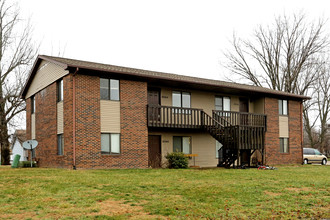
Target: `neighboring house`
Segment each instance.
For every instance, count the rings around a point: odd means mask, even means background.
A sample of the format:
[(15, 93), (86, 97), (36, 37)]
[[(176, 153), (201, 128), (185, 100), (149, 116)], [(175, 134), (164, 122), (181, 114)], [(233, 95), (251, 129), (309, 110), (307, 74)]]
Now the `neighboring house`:
[(267, 164), (302, 164), (302, 101), (308, 97), (253, 86), (165, 73), (142, 70), (49, 56), (38, 56), (21, 96), (26, 100), (27, 139), (35, 139), (40, 143), (36, 149), (36, 157), (41, 167), (106, 168), (136, 168), (159, 167), (166, 162), (165, 155), (170, 152), (178, 151), (198, 155), (190, 160), (190, 164), (202, 167), (211, 167), (238, 164), (262, 163)]
[(28, 153), (23, 147), (23, 142), (26, 141), (26, 131), (24, 130), (16, 130), (12, 137), (11, 149), (11, 153), (10, 160), (12, 162), (14, 158), (17, 154), (21, 156), (20, 159), (20, 161), (27, 161)]

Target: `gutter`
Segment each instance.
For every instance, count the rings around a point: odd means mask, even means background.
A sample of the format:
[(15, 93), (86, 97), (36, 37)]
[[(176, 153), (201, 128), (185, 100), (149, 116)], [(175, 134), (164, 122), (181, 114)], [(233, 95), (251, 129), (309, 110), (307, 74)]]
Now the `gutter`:
[(73, 86), (73, 107), (72, 111), (73, 129), (73, 169), (76, 170), (76, 101), (75, 88), (76, 84), (75, 80), (75, 76), (79, 70), (79, 69), (77, 66), (75, 71), (72, 76)]

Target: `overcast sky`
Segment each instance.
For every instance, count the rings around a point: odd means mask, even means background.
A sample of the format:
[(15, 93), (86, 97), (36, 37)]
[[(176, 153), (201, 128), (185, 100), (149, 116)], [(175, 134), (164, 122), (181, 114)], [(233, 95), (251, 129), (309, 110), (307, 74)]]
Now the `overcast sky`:
[(248, 38), (251, 34), (256, 25), (271, 23), (276, 15), (297, 13), (303, 10), (311, 19), (323, 16), (329, 18), (330, 5), (327, 1), (309, 0), (279, 0), (275, 1), (257, 0), (216, 1), (172, 0), (161, 1), (153, 0), (87, 0), (19, 0), (18, 2), (23, 18), (31, 17), (31, 22), (34, 27), (34, 38), (37, 42), (41, 42), (40, 54), (57, 56), (60, 52), (64, 57), (124, 66), (216, 79), (224, 79), (224, 71), (220, 64), (222, 57), (222, 51), (229, 47), (229, 41), (232, 37), (234, 31), (240, 36)]

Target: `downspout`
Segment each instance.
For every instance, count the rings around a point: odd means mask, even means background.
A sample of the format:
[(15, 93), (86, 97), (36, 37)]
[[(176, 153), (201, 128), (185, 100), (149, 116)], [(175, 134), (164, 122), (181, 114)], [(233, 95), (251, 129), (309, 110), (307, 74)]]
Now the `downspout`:
[(78, 66), (73, 74), (73, 102), (72, 109), (73, 107), (72, 112), (73, 122), (73, 169), (76, 170), (76, 104), (75, 87), (75, 76), (79, 70)]
[(303, 164), (303, 101), (301, 101), (300, 106), (300, 113), (301, 121), (300, 119), (301, 133), (301, 155), (302, 161), (301, 161)]

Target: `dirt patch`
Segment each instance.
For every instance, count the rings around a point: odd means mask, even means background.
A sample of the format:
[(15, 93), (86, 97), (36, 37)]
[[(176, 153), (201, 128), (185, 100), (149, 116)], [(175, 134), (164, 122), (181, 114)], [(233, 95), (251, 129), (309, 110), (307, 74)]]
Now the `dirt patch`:
[(23, 213), (19, 213), (11, 214), (13, 213), (4, 214), (0, 214), (0, 218), (3, 219), (21, 219), (32, 218), (36, 216), (37, 215), (33, 212), (25, 212)]
[(268, 191), (264, 191), (265, 194), (271, 196), (275, 196), (273, 197), (278, 196), (282, 195), (282, 193), (276, 193)]
[(309, 187), (303, 187), (299, 188), (285, 188), (286, 190), (298, 192), (306, 191), (310, 191), (313, 190)]
[(152, 215), (149, 213), (144, 212), (142, 207), (140, 206), (133, 206), (129, 204), (124, 204), (124, 202), (122, 201), (107, 200), (105, 201), (99, 202), (99, 211), (90, 215), (95, 216), (99, 215), (112, 216), (125, 215), (130, 219), (168, 219), (163, 216)]

